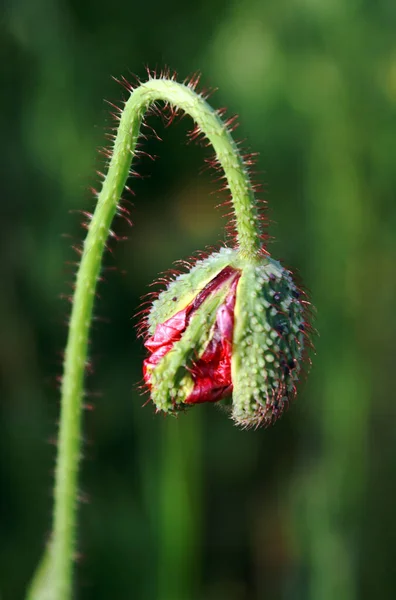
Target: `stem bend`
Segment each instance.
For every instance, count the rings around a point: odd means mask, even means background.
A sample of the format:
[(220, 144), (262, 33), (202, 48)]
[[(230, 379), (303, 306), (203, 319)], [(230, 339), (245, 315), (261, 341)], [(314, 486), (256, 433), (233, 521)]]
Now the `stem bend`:
[[(49, 597), (59, 600), (70, 600), (72, 591), (73, 556), (75, 550), (78, 471), (81, 454), (81, 414), (85, 367), (87, 358), (88, 342), (96, 285), (100, 271), (103, 252), (113, 218), (124, 187), (135, 152), (140, 129), (145, 112), (155, 101), (164, 101), (190, 115), (214, 148), (218, 160), (224, 171), (231, 194), (236, 219), (237, 241), (241, 254), (252, 258), (259, 253), (261, 247), (255, 198), (248, 174), (238, 149), (229, 132), (218, 115), (201, 96), (188, 87), (174, 81), (160, 78), (152, 79), (142, 84), (132, 92), (122, 113), (107, 174), (89, 227), (77, 276), (64, 363), (62, 386), (58, 455), (56, 465), (52, 539), (45, 558), (37, 572), (28, 596), (29, 600), (42, 600)], [(50, 596), (46, 595), (45, 589), (50, 589)]]

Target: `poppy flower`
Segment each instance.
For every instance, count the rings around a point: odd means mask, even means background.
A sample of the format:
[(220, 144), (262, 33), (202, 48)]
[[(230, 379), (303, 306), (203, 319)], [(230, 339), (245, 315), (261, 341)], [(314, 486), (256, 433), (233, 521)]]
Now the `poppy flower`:
[(144, 381), (158, 410), (175, 412), (192, 405), (207, 402), (229, 402), (232, 418), (239, 424), (246, 427), (270, 424), (278, 418), (294, 395), (301, 369), (307, 332), (306, 303), (292, 279), (291, 273), (265, 253), (253, 261), (245, 259), (237, 250), (224, 248), (202, 260), (198, 261), (190, 271), (175, 278), (153, 303), (147, 316), (145, 346), (149, 353), (143, 365)]

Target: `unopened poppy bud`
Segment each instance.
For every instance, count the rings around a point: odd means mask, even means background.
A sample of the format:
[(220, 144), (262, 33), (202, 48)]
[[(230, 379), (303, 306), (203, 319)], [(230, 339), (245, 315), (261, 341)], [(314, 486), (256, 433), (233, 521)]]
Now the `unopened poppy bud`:
[(269, 424), (278, 418), (295, 391), (295, 385), (299, 376), (304, 344), (304, 305), (289, 272), (276, 261), (265, 255), (252, 261), (242, 257), (237, 250), (223, 249), (198, 262), (188, 273), (179, 276), (155, 299), (147, 319), (148, 330), (145, 345), (151, 355), (144, 361), (144, 378), (157, 409), (171, 413), (193, 404), (231, 399), (232, 418), (241, 426), (256, 426)]

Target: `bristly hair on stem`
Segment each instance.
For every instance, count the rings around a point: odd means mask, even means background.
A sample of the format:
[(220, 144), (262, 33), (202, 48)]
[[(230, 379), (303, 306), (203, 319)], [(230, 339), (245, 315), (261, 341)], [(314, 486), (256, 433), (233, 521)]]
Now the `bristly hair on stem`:
[[(210, 165), (224, 173), (225, 189), (229, 190), (233, 209), (232, 230), (240, 257), (254, 261), (265, 255), (263, 219), (249, 175), (249, 170), (254, 157), (249, 154), (244, 158), (229, 131), (235, 127), (235, 118), (222, 122), (223, 111), (214, 111), (206, 101), (207, 92), (196, 92), (200, 76), (196, 74), (182, 84), (176, 82), (176, 74), (167, 70), (157, 73), (148, 71), (148, 80), (143, 83), (139, 80), (133, 85), (123, 76), (119, 81), (129, 95), (122, 107), (111, 106), (117, 127), (110, 135), (110, 147), (101, 150), (106, 162), (105, 170), (98, 173), (101, 183), (100, 191), (92, 190), (98, 201), (93, 214), (85, 213), (87, 233), (82, 249), (75, 247), (82, 258), (76, 275), (61, 389), (61, 408), (55, 476), (53, 522), (51, 538), (44, 557), (37, 570), (27, 596), (28, 600), (70, 600), (72, 593), (73, 565), (76, 543), (76, 520), (78, 489), (78, 476), (81, 453), (81, 427), (84, 390), (84, 375), (87, 363), (88, 341), (97, 282), (100, 276), (102, 259), (108, 238), (112, 235), (111, 224), (116, 214), (129, 220), (129, 212), (120, 201), (128, 177), (138, 175), (131, 168), (132, 161), (139, 149), (137, 145), (143, 125), (147, 133), (153, 132), (145, 122), (145, 115), (159, 112), (166, 115), (165, 120), (169, 125), (178, 114), (188, 114), (196, 124), (190, 135), (191, 139), (200, 138), (214, 147), (215, 157)], [(164, 104), (166, 109), (160, 109), (159, 103)]]

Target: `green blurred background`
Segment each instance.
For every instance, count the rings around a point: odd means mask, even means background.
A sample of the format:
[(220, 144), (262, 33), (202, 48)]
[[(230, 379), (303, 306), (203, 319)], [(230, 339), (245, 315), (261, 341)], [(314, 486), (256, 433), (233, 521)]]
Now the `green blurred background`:
[(260, 154), (257, 167), (270, 208), (271, 253), (299, 272), (317, 307), (317, 351), (310, 376), (291, 410), (271, 430), (240, 431), (214, 406), (200, 406), (178, 420), (157, 417), (137, 393), (144, 348), (136, 338), (133, 316), (154, 277), (174, 262), (222, 239), (224, 222), (214, 206), (223, 199), (210, 173), (199, 174), (209, 151), (193, 144), (186, 146), (187, 118), (166, 130), (158, 117), (149, 121), (164, 141), (147, 140), (143, 150), (160, 157), (154, 163), (143, 157), (136, 168), (144, 178), (130, 180), (135, 194), (131, 231), (122, 220), (115, 221), (115, 232), (129, 237), (106, 255), (105, 283), (100, 286), (91, 350), (93, 372), (86, 380), (94, 410), (85, 413), (76, 599), (213, 600), (355, 600), (396, 598), (396, 429), (395, 425), (396, 251), (396, 3), (392, 0), (274, 0), (139, 2), (92, 0), (6, 0), (0, 22), (2, 159), (0, 341), (1, 397), (0, 414), (0, 592), (2, 600), (21, 598), (49, 534), (53, 472), (59, 401), (56, 378), (60, 375), (69, 304), (58, 296), (71, 293), (73, 245), (82, 240), (81, 216), (74, 211), (94, 206), (88, 187), (96, 184), (95, 170), (101, 166), (96, 149), (105, 143), (105, 128), (113, 125), (104, 98), (119, 103), (127, 93), (110, 78), (133, 73), (145, 77), (144, 65), (173, 67), (181, 79), (200, 69), (204, 85), (220, 88), (210, 102), (240, 115), (240, 126), (234, 135)]

